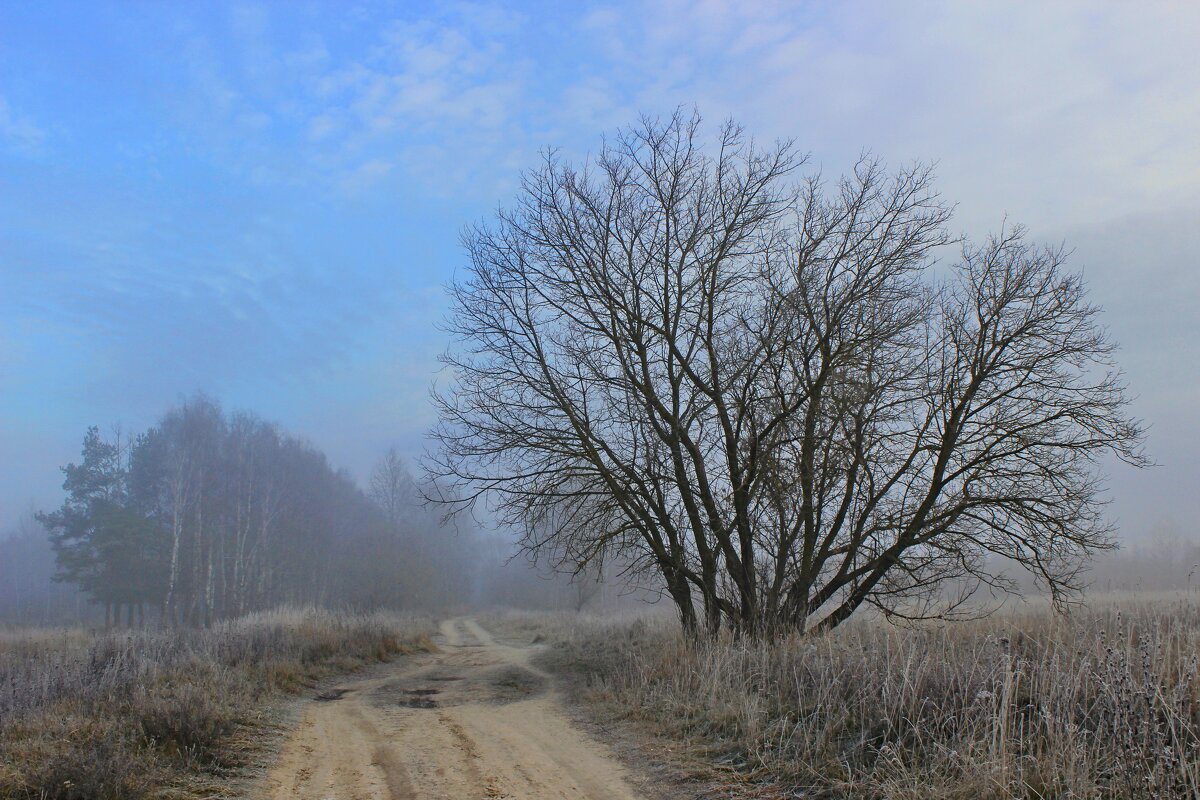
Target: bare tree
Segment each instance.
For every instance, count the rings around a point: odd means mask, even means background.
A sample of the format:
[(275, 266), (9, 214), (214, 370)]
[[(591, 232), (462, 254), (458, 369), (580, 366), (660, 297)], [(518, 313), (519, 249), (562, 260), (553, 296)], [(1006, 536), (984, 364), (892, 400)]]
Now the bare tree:
[(452, 388), (438, 396), (440, 448), (425, 465), (459, 511), (485, 500), (502, 523), (521, 525), (530, 550), (552, 549), (579, 564), (610, 548), (659, 573), (688, 630), (717, 630), (725, 621), (743, 633), (831, 629), (865, 604), (908, 617), (946, 608), (929, 602), (949, 577), (1005, 585), (984, 567), (996, 553), (1030, 568), (1060, 601), (1070, 595), (1087, 554), (1110, 545), (1096, 463), (1105, 452), (1139, 465), (1141, 429), (1127, 414), (1124, 385), (1080, 278), (1064, 269), (1064, 251), (1029, 245), (1021, 228), (1010, 228), (981, 246), (965, 245), (956, 264), (934, 275), (934, 252), (950, 243), (949, 213), (922, 165), (889, 174), (869, 157), (834, 184), (793, 178), (803, 161), (788, 143), (760, 149), (732, 122), (723, 127), (711, 156), (702, 149), (699, 118), (678, 113), (664, 122), (647, 119), (608, 142), (593, 163), (577, 171), (550, 152), (541, 168), (526, 175), (516, 204), (463, 236), (472, 265), (453, 288)]
[(398, 530), (407, 514), (411, 513), (420, 500), (420, 496), (410, 472), (395, 447), (391, 447), (376, 465), (370, 477), (368, 491), (369, 496), (383, 512), (394, 530)]

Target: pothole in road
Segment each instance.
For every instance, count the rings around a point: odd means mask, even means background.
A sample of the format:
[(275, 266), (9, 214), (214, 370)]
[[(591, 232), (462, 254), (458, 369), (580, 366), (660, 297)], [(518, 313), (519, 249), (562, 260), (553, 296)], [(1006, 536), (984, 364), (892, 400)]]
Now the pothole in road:
[(443, 709), (470, 703), (482, 703), (501, 705), (522, 701), (543, 693), (547, 688), (546, 678), (521, 666), (512, 664), (500, 665), (491, 664), (484, 668), (456, 674), (448, 671), (429, 671), (419, 674), (399, 677), (373, 689), (368, 696), (369, 702), (379, 708)]
[(457, 704), (457, 699), (452, 697), (448, 699), (442, 695), (444, 689), (456, 685), (445, 683), (435, 686), (431, 684), (433, 677), (427, 676), (407, 676), (387, 683), (375, 688), (368, 697), (370, 703), (378, 708), (385, 709), (397, 707), (419, 709), (433, 709)]
[(440, 690), (431, 688), (418, 688), (404, 691), (399, 703), (407, 707), (426, 709), (437, 708), (437, 703), (432, 697), (440, 692)]
[(520, 701), (539, 693), (545, 690), (545, 679), (522, 667), (512, 666), (495, 670), (489, 673), (487, 681), (491, 696), (491, 702), (503, 704)]
[(433, 699), (426, 697), (416, 697), (401, 701), (400, 705), (410, 708), (417, 709), (433, 709), (437, 708), (437, 703)]

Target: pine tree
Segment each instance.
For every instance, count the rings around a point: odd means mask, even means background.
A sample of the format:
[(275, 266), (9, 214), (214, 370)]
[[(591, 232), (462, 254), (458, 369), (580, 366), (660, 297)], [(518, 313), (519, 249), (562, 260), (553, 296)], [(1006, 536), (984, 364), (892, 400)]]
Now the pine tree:
[(161, 570), (157, 568), (163, 549), (156, 527), (131, 505), (128, 489), (128, 471), (119, 439), (115, 442), (104, 441), (96, 427), (90, 427), (84, 437), (81, 462), (63, 467), (66, 500), (58, 510), (38, 515), (39, 521), (47, 528), (56, 557), (58, 581), (75, 583), (96, 602), (105, 604), (107, 623), (119, 621), (122, 605), (127, 609), (126, 621), (132, 625), (134, 608), (138, 610), (138, 621), (142, 621), (144, 602), (161, 602)]

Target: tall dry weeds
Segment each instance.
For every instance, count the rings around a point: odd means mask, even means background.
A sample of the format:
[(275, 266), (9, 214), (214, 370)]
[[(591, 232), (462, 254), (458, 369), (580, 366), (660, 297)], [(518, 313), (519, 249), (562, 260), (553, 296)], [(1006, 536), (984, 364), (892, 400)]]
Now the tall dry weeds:
[(546, 662), (584, 677), (582, 697), (704, 748), (708, 758), (737, 766), (809, 797), (918, 798), (1200, 798), (1200, 692), (1196, 680), (1200, 650), (1200, 602), (1194, 594), (1163, 599), (1129, 598), (1102, 602), (1064, 618), (1047, 610), (1002, 614), (979, 622), (922, 628), (899, 628), (868, 620), (828, 636), (761, 643), (727, 639), (695, 643), (665, 624), (584, 622), (561, 634)]
[(259, 614), (204, 630), (113, 632), (92, 636), (74, 630), (0, 633), (0, 798), (55, 800), (109, 800), (188, 795), (189, 782), (198, 777), (224, 774), (243, 765), (246, 748), (233, 745), (233, 734), (264, 722), (267, 703), (281, 692), (297, 691), (325, 675), (354, 669), (407, 652), (429, 648), (430, 623), (381, 614), (349, 616), (314, 610), (284, 610)]

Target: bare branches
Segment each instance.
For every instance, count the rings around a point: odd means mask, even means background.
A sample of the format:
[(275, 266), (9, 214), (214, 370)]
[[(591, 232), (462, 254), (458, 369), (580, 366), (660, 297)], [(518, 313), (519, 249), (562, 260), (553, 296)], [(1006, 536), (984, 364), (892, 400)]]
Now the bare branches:
[(928, 277), (933, 253), (948, 242), (949, 209), (936, 194), (929, 168), (917, 165), (890, 174), (871, 157), (829, 188), (817, 177), (795, 186), (791, 178), (803, 162), (787, 143), (761, 150), (732, 122), (721, 128), (713, 155), (705, 154), (698, 117), (679, 114), (620, 132), (591, 165), (576, 171), (549, 153), (541, 168), (527, 175), (515, 205), (464, 235), (472, 269), (453, 289), (455, 344), (444, 359), (455, 375), (451, 392), (438, 396), (440, 449), (425, 465), (464, 508), (484, 499), (503, 522), (523, 528), (528, 548), (554, 548), (574, 570), (611, 548), (657, 568), (688, 626), (731, 624), (746, 631), (835, 626), (865, 602), (908, 617), (950, 577), (1002, 584), (982, 568), (985, 554), (999, 554), (1028, 566), (1060, 597), (1070, 593), (1081, 557), (1108, 542), (1095, 459), (1106, 451), (1140, 464), (1140, 426), (1128, 417), (1122, 380), (1079, 278), (1065, 270), (1063, 251), (1034, 248), (1015, 227), (979, 247), (967, 244), (944, 284)]

